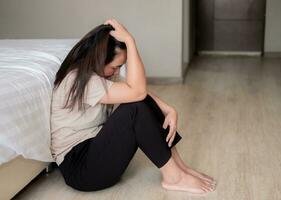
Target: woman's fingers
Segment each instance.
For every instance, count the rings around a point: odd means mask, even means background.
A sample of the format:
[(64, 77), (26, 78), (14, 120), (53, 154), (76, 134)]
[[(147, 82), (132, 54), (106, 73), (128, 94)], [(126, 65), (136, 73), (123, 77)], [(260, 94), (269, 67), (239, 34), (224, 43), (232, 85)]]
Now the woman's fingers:
[(131, 35), (124, 26), (115, 19), (109, 19), (103, 24), (108, 24), (113, 25), (111, 26), (115, 29), (113, 30), (112, 30), (108, 33), (111, 35), (116, 39), (119, 41), (124, 42), (125, 42), (132, 37)]
[(112, 19), (112, 22), (113, 20), (116, 24), (117, 23), (119, 22), (115, 19)]
[(104, 22), (105, 26), (106, 24), (110, 24), (112, 20), (110, 19), (109, 19)]
[(176, 131), (174, 131), (172, 136), (169, 141), (169, 145), (168, 143), (169, 147), (173, 144), (172, 143), (174, 140), (176, 133)]
[(121, 24), (116, 20), (114, 19), (109, 19), (105, 21), (107, 22), (104, 23), (105, 25), (108, 24), (112, 25), (115, 29)]
[(168, 146), (171, 146), (176, 134), (176, 128), (177, 130), (176, 126), (172, 125), (168, 125), (170, 126), (169, 132), (166, 138), (166, 142), (168, 142)]
[(168, 142), (168, 141), (173, 135), (174, 130), (175, 132), (175, 126), (174, 126), (171, 124), (169, 124), (169, 128), (170, 126), (169, 131), (169, 132), (166, 138), (166, 142)]
[(162, 127), (165, 129), (166, 129), (168, 125), (168, 121), (166, 117), (165, 119)]
[(109, 24), (113, 26), (115, 29), (116, 27), (116, 21), (113, 20), (113, 19), (110, 19), (106, 20), (107, 21), (103, 24), (105, 25)]

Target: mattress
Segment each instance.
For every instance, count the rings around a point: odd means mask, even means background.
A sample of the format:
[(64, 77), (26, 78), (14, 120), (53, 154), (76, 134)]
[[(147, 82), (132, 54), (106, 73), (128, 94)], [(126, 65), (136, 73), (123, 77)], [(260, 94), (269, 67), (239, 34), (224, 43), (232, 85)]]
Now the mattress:
[(50, 131), (50, 107), (53, 84), (55, 75), (66, 55), (79, 39), (31, 39), (27, 40), (0, 40), (0, 132), (0, 165), (11, 160), (21, 154), (25, 158), (48, 162), (54, 162), (51, 154), (50, 147), (51, 138)]

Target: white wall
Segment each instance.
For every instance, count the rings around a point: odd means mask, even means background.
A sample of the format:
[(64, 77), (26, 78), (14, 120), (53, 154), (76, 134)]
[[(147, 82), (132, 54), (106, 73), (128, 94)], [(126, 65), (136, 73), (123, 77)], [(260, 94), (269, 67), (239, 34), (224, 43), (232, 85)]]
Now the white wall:
[(194, 5), (193, 7), (194, 0), (183, 0), (183, 53), (183, 68), (182, 72), (184, 73), (188, 67), (190, 62), (191, 62), (194, 52), (195, 40), (194, 34), (193, 32), (195, 31), (194, 22), (195, 18), (194, 17)]
[(281, 1), (279, 0), (267, 0), (266, 7), (266, 15), (265, 32), (265, 36), (264, 51), (267, 52), (281, 52)]
[(82, 0), (78, 1), (74, 0), (26, 0), (22, 1), (18, 0), (0, 0), (0, 38), (80, 38), (95, 26), (100, 24), (109, 18), (115, 18), (124, 24), (135, 37), (142, 58), (145, 65), (146, 71), (148, 77), (160, 77), (181, 78), (182, 74), (182, 0), (106, 0)]
[[(183, 0), (183, 61), (184, 63), (188, 63), (190, 59), (189, 52), (190, 41), (189, 40), (189, 29), (190, 23), (189, 25), (190, 20), (189, 18), (190, 0)], [(184, 69), (186, 66), (187, 65), (183, 65)]]

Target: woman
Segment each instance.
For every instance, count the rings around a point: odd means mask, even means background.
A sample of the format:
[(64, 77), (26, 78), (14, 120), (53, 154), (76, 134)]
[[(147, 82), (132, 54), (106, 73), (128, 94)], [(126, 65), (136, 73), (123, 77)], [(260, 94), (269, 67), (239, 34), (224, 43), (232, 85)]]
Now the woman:
[[(205, 194), (215, 189), (216, 182), (212, 178), (189, 167), (182, 161), (174, 145), (179, 142), (182, 137), (176, 132), (177, 118), (176, 110), (154, 95), (147, 91), (144, 67), (138, 52), (134, 38), (122, 24), (113, 19), (95, 28), (83, 37), (72, 49), (66, 57), (56, 75), (52, 99), (51, 122), (52, 143), (51, 148), (53, 156), (62, 174), (67, 185), (82, 191), (96, 191), (112, 186), (118, 182), (139, 147), (152, 162), (161, 171), (163, 178), (162, 187), (168, 190), (178, 190), (185, 191), (195, 194)], [(127, 62), (127, 73), (125, 81), (112, 81), (111, 78), (118, 74), (121, 66)], [(113, 104), (120, 104), (111, 114), (110, 110)]]

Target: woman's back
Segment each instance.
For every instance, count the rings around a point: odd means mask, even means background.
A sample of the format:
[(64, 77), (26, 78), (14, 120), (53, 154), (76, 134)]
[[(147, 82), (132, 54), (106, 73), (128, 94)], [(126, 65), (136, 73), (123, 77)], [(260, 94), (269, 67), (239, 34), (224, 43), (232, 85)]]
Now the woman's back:
[(107, 112), (109, 105), (105, 104), (98, 103), (99, 99), (105, 94), (105, 90), (102, 82), (105, 82), (108, 89), (113, 83), (113, 81), (105, 79), (101, 77), (94, 73), (88, 83), (86, 89), (87, 93), (85, 94), (85, 98), (84, 102), (85, 106), (85, 111), (81, 110), (79, 112), (76, 104), (73, 109), (70, 113), (70, 109), (62, 108), (65, 103), (67, 96), (76, 74), (76, 70), (73, 70), (67, 74), (67, 75), (61, 83), (58, 88), (53, 91), (51, 109), (51, 150), (54, 157), (58, 165), (62, 162), (64, 157), (66, 153), (70, 151), (72, 147), (81, 142), (91, 137), (95, 137), (98, 132), (102, 127), (106, 120), (108, 116)]

